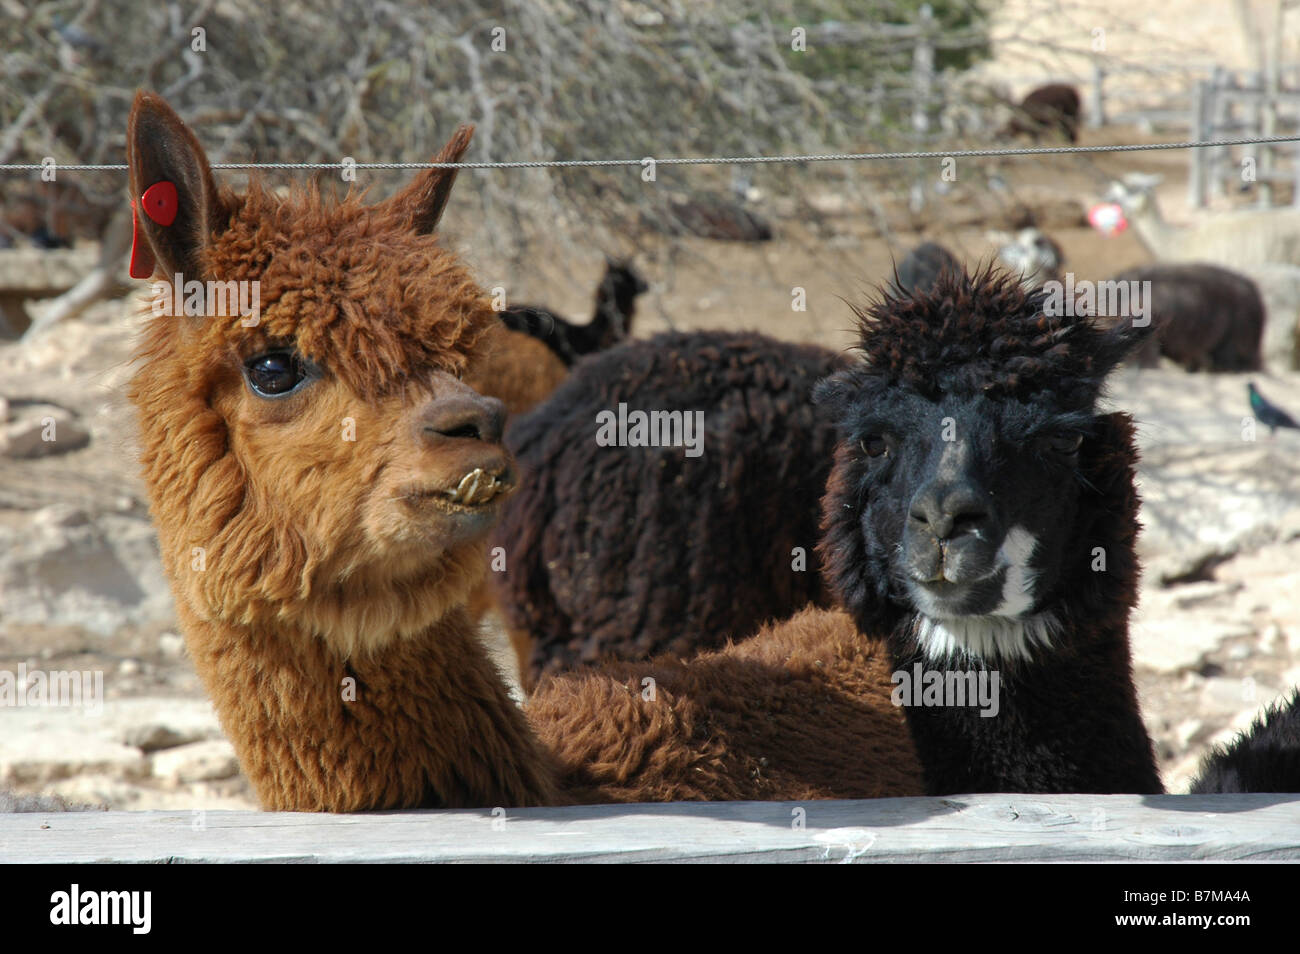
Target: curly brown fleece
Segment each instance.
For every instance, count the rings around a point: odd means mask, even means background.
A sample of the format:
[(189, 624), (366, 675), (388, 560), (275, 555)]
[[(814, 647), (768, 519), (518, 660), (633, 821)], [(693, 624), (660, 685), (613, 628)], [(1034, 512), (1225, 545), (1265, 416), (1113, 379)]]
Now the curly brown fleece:
[(526, 333), (509, 329), (503, 324), (491, 330), (484, 344), (482, 358), (468, 369), (464, 380), (479, 392), (502, 400), (512, 418), (530, 411), (548, 398), (567, 379), (569, 368), (545, 343)]
[[(385, 203), (333, 202), (308, 189), (279, 198), (255, 187), (244, 197), (216, 187), (201, 146), (173, 111), (158, 97), (139, 94), (127, 131), (131, 189), (137, 197), (159, 180), (176, 183), (181, 207), (172, 226), (140, 223), (162, 276), (262, 281), (263, 318), (256, 327), (213, 315), (155, 317), (149, 322), (130, 392), (141, 420), (143, 476), (186, 643), (246, 773), (267, 808), (306, 811), (547, 804), (674, 797), (745, 798), (916, 794), (920, 772), (900, 715), (874, 689), (888, 679), (882, 651), (852, 639), (852, 624), (797, 620), (773, 630), (767, 642), (728, 649), (695, 668), (667, 661), (649, 670), (664, 690), (642, 710), (609, 711), (611, 675), (595, 669), (576, 673), (538, 693), (526, 719), (488, 657), (466, 612), (467, 598), (484, 573), (484, 515), (437, 506), (440, 493), (481, 463), (506, 474), (509, 455), (483, 435), (426, 444), (424, 411), (442, 394), (460, 395), (489, 350), (497, 320), (463, 265), (434, 235), (455, 171), (432, 169)], [(245, 362), (271, 348), (312, 363), (311, 378), (282, 398), (259, 397), (241, 375)], [(462, 129), (436, 159), (454, 163), (470, 140)], [(612, 678), (639, 686), (643, 673), (620, 668)], [(588, 727), (580, 740), (567, 728)]]
[(884, 644), (863, 638), (847, 613), (810, 607), (783, 623), (769, 624), (748, 640), (698, 655), (686, 663), (666, 657), (644, 663), (620, 662), (544, 678), (526, 708), (542, 742), (559, 758), (564, 788), (616, 801), (773, 800), (838, 797), (865, 798), (920, 792), (919, 765), (899, 752), (907, 736), (902, 710), (890, 704), (891, 668)]

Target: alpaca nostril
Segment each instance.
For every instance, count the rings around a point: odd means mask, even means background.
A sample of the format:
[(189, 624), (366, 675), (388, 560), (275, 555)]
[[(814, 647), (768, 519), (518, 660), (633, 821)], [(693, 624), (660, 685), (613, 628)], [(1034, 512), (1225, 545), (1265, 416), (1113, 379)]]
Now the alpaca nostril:
[(969, 511), (951, 515), (950, 520), (952, 528), (952, 536), (964, 532), (969, 532), (975, 529), (987, 519), (987, 513), (983, 512)]
[(942, 538), (955, 538), (964, 534), (975, 534), (991, 517), (986, 508), (969, 501), (946, 502), (942, 533), (935, 533)]
[(449, 431), (439, 431), (433, 428), (426, 426), (426, 431), (444, 436), (453, 438), (480, 439), (480, 432), (478, 427), (473, 424), (467, 424)]
[(945, 540), (965, 534), (975, 533), (992, 517), (980, 493), (971, 486), (961, 486), (946, 491), (936, 488), (928, 488), (917, 496), (909, 509), (909, 517), (927, 529), (936, 539)]
[(500, 443), (504, 429), (505, 411), (503, 403), (498, 398), (459, 395), (434, 401), (417, 418), (417, 434), (424, 442), (442, 439), (458, 439), (475, 440), (491, 443)]

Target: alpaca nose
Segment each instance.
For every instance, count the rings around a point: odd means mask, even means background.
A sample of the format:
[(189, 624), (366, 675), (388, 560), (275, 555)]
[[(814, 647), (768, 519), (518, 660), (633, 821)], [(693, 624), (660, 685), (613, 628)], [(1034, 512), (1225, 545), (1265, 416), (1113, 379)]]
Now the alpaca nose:
[(498, 399), (475, 394), (461, 393), (434, 399), (422, 409), (415, 422), (416, 437), (425, 444), (435, 444), (447, 439), (471, 439), (495, 444), (501, 442), (506, 416), (505, 405)]
[(925, 528), (938, 540), (946, 540), (967, 533), (973, 533), (988, 523), (991, 517), (985, 496), (974, 483), (966, 482), (956, 484), (931, 482), (921, 489), (913, 499), (909, 511), (910, 518)]

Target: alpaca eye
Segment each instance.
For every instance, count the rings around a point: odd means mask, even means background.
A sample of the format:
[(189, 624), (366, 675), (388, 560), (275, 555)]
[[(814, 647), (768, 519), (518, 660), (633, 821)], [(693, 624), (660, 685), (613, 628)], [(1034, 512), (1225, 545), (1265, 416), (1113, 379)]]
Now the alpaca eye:
[(1054, 435), (1048, 439), (1048, 445), (1054, 453), (1064, 456), (1072, 456), (1078, 452), (1083, 441), (1083, 435), (1074, 433)]
[(884, 438), (879, 435), (871, 435), (860, 441), (860, 446), (865, 454), (869, 457), (874, 458), (880, 457), (888, 453), (888, 445)]
[(255, 356), (244, 363), (245, 378), (254, 392), (265, 397), (279, 397), (287, 395), (297, 388), (306, 377), (306, 368), (295, 353), (287, 351), (277, 351)]

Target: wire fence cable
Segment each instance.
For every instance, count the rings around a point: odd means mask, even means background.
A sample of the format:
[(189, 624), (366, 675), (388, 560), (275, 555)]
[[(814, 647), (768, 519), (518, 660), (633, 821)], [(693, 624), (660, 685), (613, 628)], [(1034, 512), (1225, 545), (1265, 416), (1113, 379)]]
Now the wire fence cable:
[[(1294, 143), (1300, 142), (1300, 135), (1144, 144), (1118, 144), (1059, 147), (1018, 147), (932, 151), (761, 156), (694, 157), (546, 160), (461, 162), (457, 163), (401, 162), (214, 163), (211, 168), (229, 170), (415, 170), (446, 168), (470, 170), (623, 167), (641, 167), (647, 164), (670, 166), (742, 165), (940, 159), (1115, 153)], [(127, 164), (65, 164), (54, 162), (52, 167), (59, 171), (127, 171)], [(49, 163), (0, 163), (0, 172), (40, 172), (50, 167)]]

